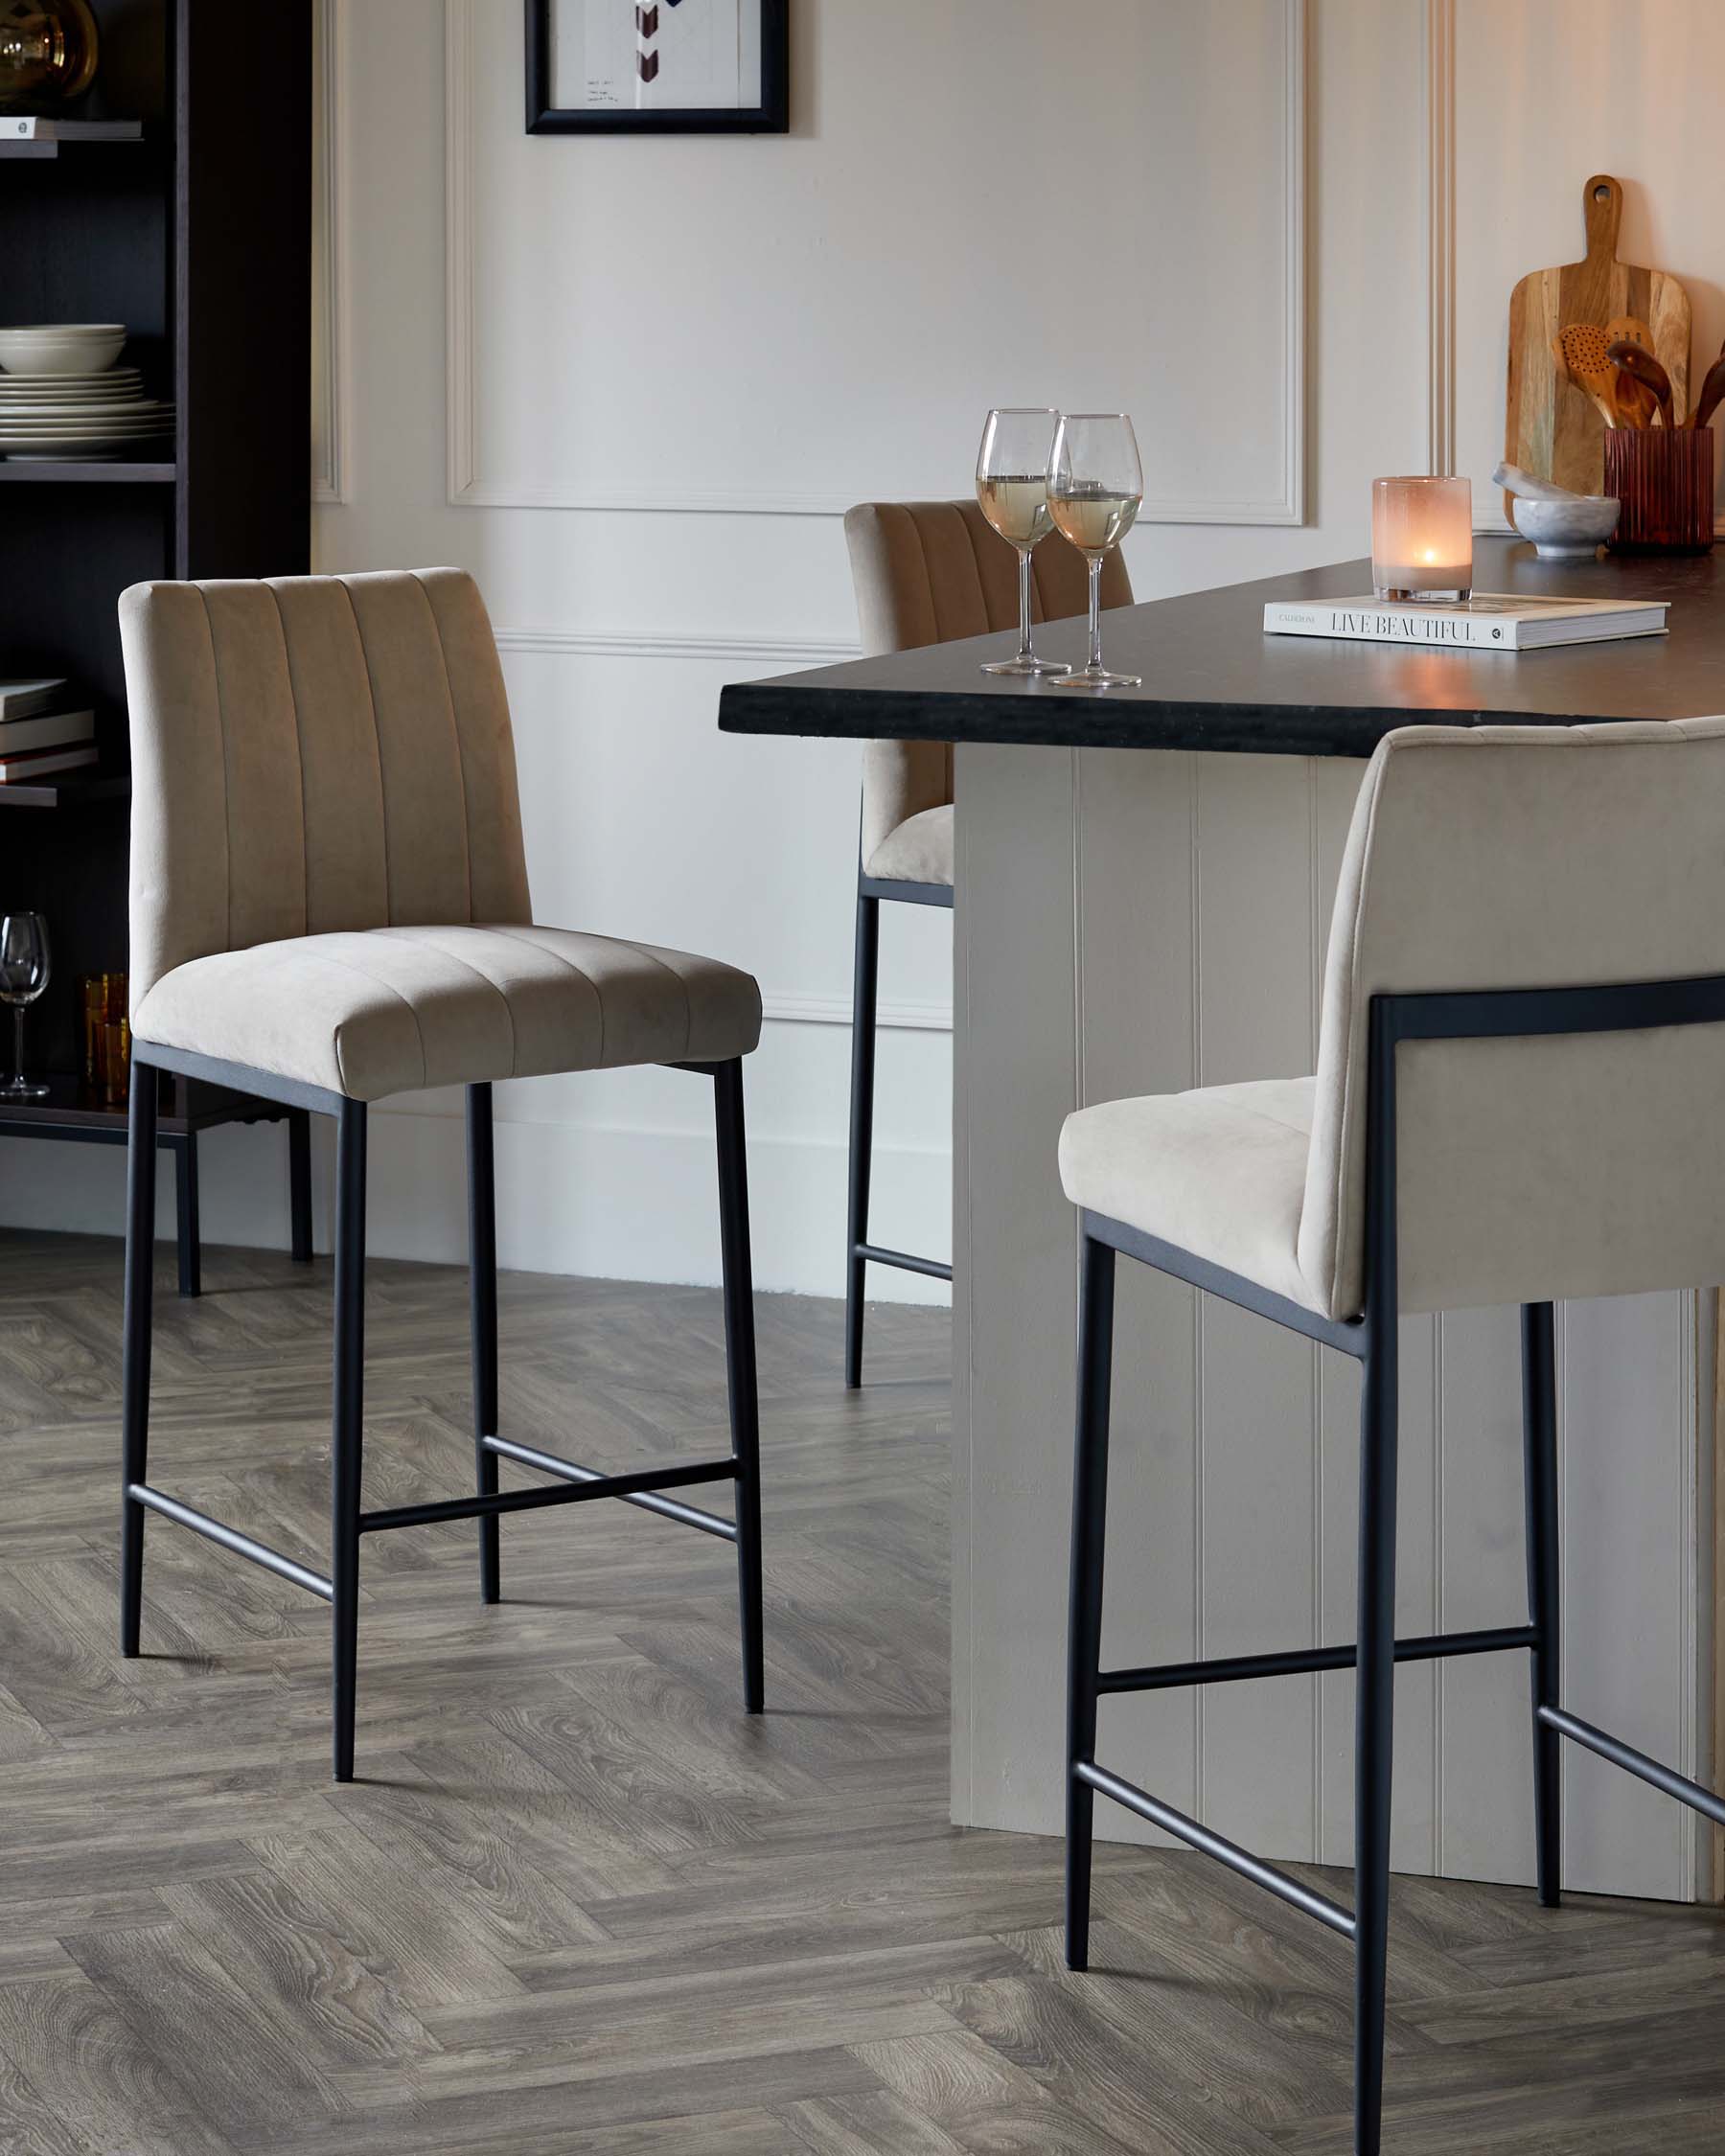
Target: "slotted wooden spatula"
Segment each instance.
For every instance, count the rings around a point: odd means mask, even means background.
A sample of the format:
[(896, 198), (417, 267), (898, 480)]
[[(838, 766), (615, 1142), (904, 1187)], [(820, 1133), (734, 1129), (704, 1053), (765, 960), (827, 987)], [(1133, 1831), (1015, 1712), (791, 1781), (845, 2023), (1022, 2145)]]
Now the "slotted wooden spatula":
[(1552, 348), (1566, 326), (1586, 323), (1603, 331), (1619, 317), (1632, 317), (1648, 328), (1654, 350), (1670, 378), (1678, 419), (1688, 412), (1691, 304), (1678, 279), (1661, 271), (1622, 264), (1615, 258), (1624, 198), (1622, 187), (1611, 174), (1595, 174), (1582, 190), (1588, 249), (1583, 261), (1532, 272), (1518, 283), (1510, 299), (1505, 460), (1580, 493), (1598, 493), (1602, 486), (1604, 421), (1586, 393), (1563, 378)]

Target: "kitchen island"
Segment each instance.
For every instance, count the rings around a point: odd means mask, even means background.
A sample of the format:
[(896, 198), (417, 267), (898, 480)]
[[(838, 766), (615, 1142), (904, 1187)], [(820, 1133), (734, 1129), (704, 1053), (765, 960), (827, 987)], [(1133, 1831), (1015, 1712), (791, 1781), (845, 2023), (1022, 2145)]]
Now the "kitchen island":
[[(1064, 1654), (1077, 1234), (1055, 1167), (1059, 1127), (1072, 1107), (1123, 1095), (1310, 1072), (1331, 897), (1364, 758), (1395, 725), (1688, 718), (1725, 709), (1725, 575), (1710, 557), (1541, 565), (1526, 544), (1478, 541), (1477, 590), (1670, 600), (1669, 635), (1515, 654), (1265, 636), (1262, 603), (1368, 592), (1365, 562), (1138, 606), (1106, 617), (1106, 659), (1144, 684), (1098, 695), (979, 674), (1012, 640), (989, 637), (725, 689), (719, 722), (730, 732), (955, 741), (953, 1818), (960, 1823), (1058, 1833), (1063, 1816)], [(1353, 1624), (1358, 1366), (1136, 1266), (1120, 1274), (1105, 1663), (1131, 1665), (1347, 1640)], [(1688, 1774), (1712, 1779), (1713, 1296), (1693, 1292), (1559, 1307), (1566, 1704)], [(1524, 1620), (1518, 1313), (1494, 1309), (1403, 1320), (1399, 1630), (1415, 1635)], [(1117, 1771), (1265, 1856), (1351, 1862), (1352, 1677), (1344, 1672), (1105, 1701), (1102, 1744)], [(1523, 1657), (1406, 1665), (1397, 1675), (1396, 1867), (1517, 1881), (1532, 1876), (1530, 1761)], [(1573, 1749), (1565, 1761), (1568, 1885), (1675, 1900), (1708, 1889), (1708, 1847), (1700, 1821)], [(1040, 649), (1078, 661), (1084, 629), (1072, 622), (1039, 631)]]

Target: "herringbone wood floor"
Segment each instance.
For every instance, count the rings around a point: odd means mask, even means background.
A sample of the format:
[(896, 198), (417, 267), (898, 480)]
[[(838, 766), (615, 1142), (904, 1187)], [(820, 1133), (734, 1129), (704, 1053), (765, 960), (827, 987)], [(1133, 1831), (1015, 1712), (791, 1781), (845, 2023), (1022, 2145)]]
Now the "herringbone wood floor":
[[(328, 1781), (326, 1609), (162, 1522), (149, 1528), (145, 1660), (124, 1664), (114, 1651), (118, 1246), (0, 1234), (0, 2147), (18, 2156), (1311, 2156), (1347, 2149), (1348, 1967), (1343, 1943), (1191, 1856), (1102, 1851), (1094, 1974), (1074, 1979), (1059, 1961), (1059, 1845), (946, 1825), (946, 1326), (934, 1314), (883, 1308), (873, 1319), (866, 1391), (841, 1392), (837, 1306), (789, 1297), (760, 1302), (767, 1502), (769, 1716), (740, 1714), (729, 1548), (617, 1505), (505, 1521), (503, 1607), (478, 1606), (472, 1526), (400, 1533), (367, 1543), (357, 1783)], [(1394, 1913), (1389, 2146), (1406, 2156), (1684, 2156), (1725, 2146), (1725, 1918), (1596, 1901), (1543, 1915), (1524, 1893), (1404, 1882)], [(260, 1253), (212, 1250), (201, 1303), (160, 1295), (152, 1479), (321, 1567), (327, 1495), (329, 1274)], [(724, 1441), (720, 1312), (711, 1293), (511, 1276), (503, 1284), (505, 1431), (609, 1467), (699, 1454)], [(372, 1269), (367, 1487), (374, 1502), (449, 1494), (468, 1485), (465, 1280), (457, 1272), (381, 1262)]]

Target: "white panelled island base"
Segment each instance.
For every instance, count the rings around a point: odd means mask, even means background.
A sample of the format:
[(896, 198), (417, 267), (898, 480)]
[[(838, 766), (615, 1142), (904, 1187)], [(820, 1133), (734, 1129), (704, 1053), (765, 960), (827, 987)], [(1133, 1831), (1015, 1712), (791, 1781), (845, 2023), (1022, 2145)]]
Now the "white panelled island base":
[[(1266, 600), (1316, 601), (1368, 588), (1362, 561), (1111, 611), (1104, 648), (1143, 685), (1100, 695), (980, 673), (1012, 640), (982, 636), (724, 689), (719, 721), (725, 733), (955, 741), (954, 1820), (1046, 1835), (1065, 1831), (1065, 1682), (1079, 1229), (1056, 1167), (1064, 1117), (1107, 1099), (1312, 1073), (1329, 917), (1351, 812), (1372, 748), (1397, 726), (1703, 718), (1725, 700), (1725, 562), (1565, 563), (1567, 591), (1622, 598), (1653, 587), (1671, 604), (1668, 636), (1514, 655), (1265, 635)], [(1137, 1263), (1118, 1268), (1103, 1668), (1346, 1646), (1354, 1640), (1360, 1365)], [(1705, 1280), (1690, 1291), (1556, 1306), (1564, 1708), (1700, 1783), (1718, 1784), (1713, 1719), (1714, 1294)], [(1507, 1307), (1402, 1321), (1397, 1632), (1409, 1639), (1526, 1625), (1520, 1311)], [(1332, 1672), (1104, 1697), (1097, 1752), (1114, 1773), (1268, 1860), (1353, 1863), (1353, 1677)], [(1530, 1883), (1534, 1819), (1529, 1658), (1520, 1650), (1403, 1664), (1397, 1669), (1393, 1864), (1404, 1871)], [(1564, 1747), (1565, 1887), (1678, 1901), (1714, 1892), (1711, 1833), (1692, 1813), (1586, 1751)], [(1475, 575), (1482, 590), (1537, 592), (1546, 574), (1527, 545), (1478, 538)], [(1050, 657), (1082, 656), (1083, 625), (1054, 622), (1038, 633)], [(1098, 1829), (1120, 1837), (1148, 1832), (1116, 1804), (1100, 1806)]]
[[(963, 1823), (1053, 1834), (1064, 1830), (1065, 1645), (1077, 1266), (1077, 1217), (1062, 1193), (1054, 1148), (1072, 1108), (1120, 1096), (1308, 1072), (1314, 1067), (1320, 972), (1347, 820), (1365, 766), (1355, 759), (959, 744), (955, 949), (954, 1819)], [(1141, 1266), (1118, 1268), (1104, 1666), (1130, 1666), (1341, 1642), (1353, 1638), (1360, 1365)], [(1557, 1307), (1566, 1702), (1574, 1711), (1703, 1780), (1697, 1625), (1698, 1296), (1667, 1295)], [(1519, 1312), (1505, 1308), (1403, 1320), (1398, 1632), (1415, 1636), (1525, 1622)], [(1116, 1772), (1269, 1858), (1352, 1864), (1353, 1677), (1344, 1672), (1103, 1700), (1099, 1753)], [(1533, 1820), (1527, 1658), (1506, 1654), (1404, 1665), (1396, 1675), (1396, 1869), (1530, 1883)], [(1681, 1900), (1696, 1893), (1700, 1823), (1653, 1790), (1575, 1748), (1565, 1748), (1565, 1879), (1569, 1888)], [(1117, 1807), (1103, 1805), (1097, 1831), (1156, 1839)]]

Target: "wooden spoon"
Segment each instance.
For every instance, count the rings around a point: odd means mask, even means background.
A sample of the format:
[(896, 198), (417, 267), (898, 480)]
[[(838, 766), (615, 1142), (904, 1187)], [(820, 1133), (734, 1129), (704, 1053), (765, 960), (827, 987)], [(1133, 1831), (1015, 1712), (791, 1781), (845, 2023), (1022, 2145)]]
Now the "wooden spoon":
[[(1620, 371), (1615, 391), (1615, 401), (1625, 424), (1642, 428), (1651, 427), (1657, 408), (1657, 400), (1646, 384)], [(1650, 327), (1641, 318), (1623, 315), (1612, 319), (1604, 328), (1608, 345), (1622, 341), (1635, 344), (1650, 354), (1657, 354)]]
[(1564, 367), (1576, 387), (1591, 398), (1611, 428), (1622, 424), (1616, 396), (1618, 373), (1609, 360), (1607, 334), (1596, 325), (1572, 324), (1563, 329), (1558, 343)]
[(1615, 389), (1615, 399), (1621, 424), (1633, 429), (1645, 430), (1653, 426), (1659, 409), (1657, 398), (1651, 388), (1626, 370), (1619, 369)]
[(1660, 415), (1668, 428), (1673, 424), (1672, 387), (1668, 372), (1654, 355), (1634, 342), (1620, 340), (1607, 347), (1607, 357), (1623, 372), (1650, 390), (1656, 399)]
[(1725, 395), (1725, 352), (1710, 368), (1702, 385), (1699, 398), (1688, 424), (1696, 428), (1707, 426)]

